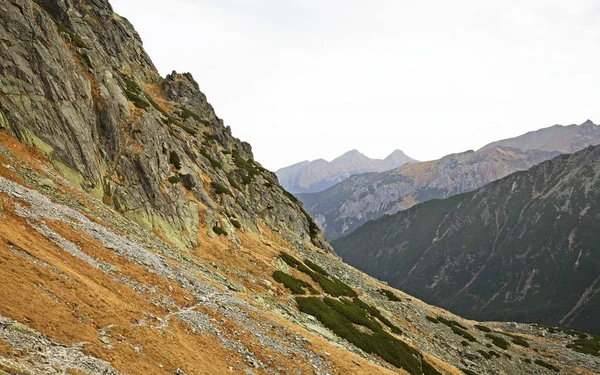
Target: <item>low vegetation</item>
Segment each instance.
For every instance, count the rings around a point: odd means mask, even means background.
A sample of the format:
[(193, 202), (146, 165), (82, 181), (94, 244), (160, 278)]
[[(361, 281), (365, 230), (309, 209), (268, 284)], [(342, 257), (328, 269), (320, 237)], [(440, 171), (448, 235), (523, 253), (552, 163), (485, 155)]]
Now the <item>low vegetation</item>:
[(486, 334), (486, 338), (487, 337), (491, 339), (493, 344), (498, 347), (505, 350), (508, 349), (509, 345), (510, 345), (509, 342), (497, 336), (490, 334)]
[(278, 282), (282, 284), (294, 294), (302, 295), (306, 294), (306, 290), (313, 295), (319, 293), (308, 283), (303, 280), (298, 279), (292, 276), (281, 271), (275, 271), (273, 275), (273, 279)]
[(175, 151), (171, 151), (170, 154), (169, 160), (170, 164), (174, 166), (176, 170), (180, 170), (182, 168), (181, 161), (178, 155)]
[(216, 225), (214, 226), (213, 227), (213, 232), (217, 234), (218, 235), (227, 235), (227, 232), (221, 227), (217, 225)]
[(555, 372), (560, 372), (560, 369), (540, 359), (538, 359), (534, 361), (534, 363), (547, 369), (551, 370)]
[(395, 295), (392, 291), (385, 289), (379, 289), (378, 291), (382, 294), (386, 296), (389, 301), (396, 302), (401, 302), (401, 299)]
[(489, 328), (485, 326), (477, 324), (477, 325), (473, 326), (477, 329), (483, 332), (490, 333), (488, 332), (492, 332), (493, 331)]
[[(295, 297), (299, 310), (316, 318), (324, 325), (336, 334), (368, 353), (376, 354), (389, 363), (414, 375), (442, 375), (430, 365), (418, 351), (383, 330), (367, 311), (358, 309), (356, 303), (345, 300), (341, 302), (330, 298), (321, 299), (317, 297)], [(355, 324), (369, 329), (372, 333), (365, 333), (358, 329)]]
[(232, 195), (231, 191), (228, 188), (221, 184), (217, 182), (214, 181), (210, 183), (211, 187), (215, 192), (217, 194), (223, 194)]
[[(353, 297), (357, 296), (356, 292), (346, 284), (337, 278), (329, 276), (328, 274), (324, 274), (317, 270), (310, 269), (306, 265), (287, 253), (281, 251), (280, 258), (290, 266), (306, 274), (323, 289), (324, 292), (332, 296), (337, 297), (344, 296)], [(319, 267), (321, 271), (323, 270)]]
[(463, 337), (464, 338), (471, 342), (477, 342), (477, 341), (474, 336), (473, 336), (464, 330), (456, 326), (451, 326), (451, 330), (456, 334)]
[(517, 345), (525, 347), (530, 347), (529, 343), (523, 338), (521, 336), (515, 335), (509, 333), (503, 332), (497, 332), (499, 333), (506, 336), (510, 337), (515, 345)]
[(477, 373), (471, 370), (463, 368), (460, 369), (464, 374), (469, 375), (478, 375)]
[(179, 175), (173, 175), (168, 178), (169, 183), (174, 184), (176, 184), (180, 182), (180, 178)]
[(580, 338), (567, 345), (567, 347), (577, 352), (585, 354), (589, 354), (598, 357), (600, 356), (600, 336), (590, 336), (585, 338)]

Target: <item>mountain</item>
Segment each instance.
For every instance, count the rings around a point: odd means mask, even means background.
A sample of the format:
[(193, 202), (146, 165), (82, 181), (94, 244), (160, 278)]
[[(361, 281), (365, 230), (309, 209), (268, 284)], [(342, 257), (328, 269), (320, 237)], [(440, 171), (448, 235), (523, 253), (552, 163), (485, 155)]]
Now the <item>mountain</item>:
[(477, 323), (428, 305), (341, 262), (297, 200), (279, 185), (276, 176), (253, 159), (250, 145), (235, 138), (214, 111), (190, 74), (171, 74), (163, 78), (156, 71), (133, 27), (104, 0), (0, 0), (0, 302), (0, 375), (33, 374), (107, 375), (324, 374), (545, 374), (551, 371), (588, 375), (600, 371), (595, 336), (552, 327), (497, 322)]
[(325, 233), (327, 238), (331, 240), (349, 233), (367, 221), (408, 208), (418, 203), (436, 198), (442, 198), (479, 188), (490, 182), (516, 171), (525, 169), (556, 156), (558, 152), (537, 151), (533, 150), (527, 151), (500, 147), (496, 147), (475, 152), (471, 151), (449, 155), (439, 160), (407, 164), (399, 168), (385, 172), (356, 175), (322, 192), (309, 194), (297, 194), (298, 198), (303, 202), (306, 210)]
[(275, 172), (278, 177), (281, 184), (284, 188), (294, 194), (301, 193), (319, 192), (344, 180), (352, 175), (370, 172), (384, 171), (396, 168), (407, 163), (417, 161), (407, 156), (400, 150), (396, 150), (389, 155), (384, 159), (371, 159), (361, 153), (357, 150), (351, 150), (338, 157), (330, 162), (323, 159), (319, 159), (312, 161), (305, 161), (283, 168)]
[(594, 146), (571, 155), (562, 155), (525, 171), (517, 172), (475, 191), (440, 200), (433, 200), (365, 224), (352, 233), (333, 242), (334, 249), (347, 262), (368, 273), (431, 303), (472, 318), (483, 320), (504, 320), (550, 324), (600, 333), (600, 243), (600, 146)]
[(487, 149), (497, 147), (506, 147), (517, 148), (523, 150), (530, 150), (557, 151), (563, 153), (573, 153), (578, 151), (591, 145), (596, 145), (600, 144), (600, 125), (594, 124), (590, 119), (580, 125), (567, 125), (569, 126), (556, 125), (527, 133), (520, 136), (491, 143), (481, 149)]

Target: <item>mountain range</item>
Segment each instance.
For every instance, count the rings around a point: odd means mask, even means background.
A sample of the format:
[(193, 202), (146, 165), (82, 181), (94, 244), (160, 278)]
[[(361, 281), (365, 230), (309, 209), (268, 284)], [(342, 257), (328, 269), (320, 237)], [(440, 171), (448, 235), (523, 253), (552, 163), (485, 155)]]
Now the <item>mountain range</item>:
[(254, 159), (251, 145), (234, 137), (229, 127), (219, 118), (191, 74), (174, 72), (164, 77), (158, 73), (133, 26), (113, 10), (108, 0), (0, 0), (0, 302), (0, 375), (34, 374), (267, 375), (383, 374), (440, 375), (574, 373), (588, 375), (600, 372), (600, 338), (586, 333), (539, 325), (467, 320), (399, 291), (342, 262), (299, 201), (279, 184), (276, 176)]
[(323, 159), (319, 159), (311, 161), (305, 161), (280, 169), (275, 172), (278, 177), (281, 184), (284, 188), (293, 194), (319, 192), (344, 180), (352, 175), (370, 172), (380, 172), (396, 168), (407, 163), (417, 161), (405, 155), (401, 150), (396, 150), (389, 155), (384, 159), (373, 159), (369, 158), (357, 150), (351, 150), (329, 162)]
[(456, 313), (478, 320), (503, 320), (541, 323), (600, 333), (600, 242), (600, 146), (594, 146), (570, 155), (562, 155), (525, 171), (517, 172), (475, 191), (443, 199), (431, 200), (408, 209), (367, 223), (348, 235), (332, 242), (336, 252), (347, 262), (368, 273), (431, 303), (447, 308)]
[[(589, 120), (580, 125), (555, 126), (515, 138), (493, 143), (479, 150), (449, 155), (438, 160), (408, 164), (390, 171), (352, 176), (346, 180), (319, 193), (296, 195), (304, 204), (306, 210), (323, 230), (330, 241), (351, 232), (366, 221), (409, 208), (415, 204), (436, 198), (442, 198), (476, 189), (516, 171), (527, 169), (539, 163), (552, 158), (563, 152), (568, 152), (600, 143), (600, 127)], [(534, 149), (540, 146), (543, 150)]]

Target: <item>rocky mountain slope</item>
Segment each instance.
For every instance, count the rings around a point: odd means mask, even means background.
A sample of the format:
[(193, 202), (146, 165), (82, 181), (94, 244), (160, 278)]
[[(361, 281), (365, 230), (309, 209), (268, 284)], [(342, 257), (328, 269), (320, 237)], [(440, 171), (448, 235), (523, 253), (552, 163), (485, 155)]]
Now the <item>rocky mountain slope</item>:
[(342, 182), (320, 193), (296, 195), (304, 204), (306, 210), (323, 230), (329, 240), (349, 233), (369, 220), (375, 219), (385, 214), (390, 214), (409, 208), (418, 203), (437, 198), (443, 198), (476, 189), (516, 171), (526, 169), (559, 154), (555, 152), (535, 151), (522, 151), (515, 149), (498, 147), (475, 152), (471, 151), (449, 155), (439, 160), (407, 164), (391, 171), (353, 176)]
[(261, 222), (261, 234), (241, 229), (237, 234), (240, 244), (224, 237), (211, 238), (205, 230), (199, 230), (199, 246), (185, 250), (126, 218), (66, 179), (37, 149), (27, 147), (0, 130), (0, 282), (0, 374), (316, 374), (454, 374), (593, 374), (600, 371), (600, 353), (594, 349), (600, 342), (600, 338), (582, 333), (536, 325), (467, 321), (387, 286), (342, 262), (331, 253), (269, 229)]
[(471, 318), (483, 320), (510, 320), (558, 325), (596, 333), (600, 332), (600, 241), (600, 147), (594, 146), (572, 155), (562, 155), (525, 171), (515, 173), (476, 191), (441, 200), (433, 200), (365, 224), (349, 235), (333, 242), (335, 249), (345, 261), (368, 273), (429, 302)]
[(0, 0), (0, 279), (0, 374), (272, 374), (543, 374), (551, 372), (590, 374), (600, 371), (597, 336), (545, 327), (492, 322), (479, 324), (425, 304), (340, 262), (294, 197), (280, 187), (275, 176), (253, 160), (249, 145), (233, 138), (188, 73), (159, 77), (133, 28), (103, 0)]
[(357, 150), (351, 150), (329, 162), (323, 159), (309, 161), (305, 161), (280, 169), (275, 172), (278, 177), (281, 184), (284, 188), (294, 194), (301, 193), (309, 193), (322, 191), (344, 180), (352, 175), (370, 172), (379, 172), (393, 169), (408, 163), (417, 161), (405, 155), (401, 150), (396, 150), (389, 155), (384, 159), (371, 159), (361, 153)]
[(520, 136), (491, 143), (481, 149), (487, 149), (497, 147), (506, 147), (517, 148), (523, 150), (557, 151), (563, 153), (573, 153), (578, 151), (591, 145), (596, 145), (600, 144), (600, 125), (594, 124), (590, 119), (580, 125), (567, 125), (569, 126), (556, 125), (527, 133)]

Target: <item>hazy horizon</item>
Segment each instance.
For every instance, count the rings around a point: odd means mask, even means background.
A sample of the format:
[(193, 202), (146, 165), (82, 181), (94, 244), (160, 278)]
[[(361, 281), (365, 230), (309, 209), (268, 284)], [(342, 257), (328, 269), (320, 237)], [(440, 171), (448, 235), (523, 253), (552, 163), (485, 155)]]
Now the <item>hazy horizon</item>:
[(298, 1), (175, 0), (168, 2), (132, 0), (112, 0), (115, 11), (130, 20), (142, 38), (146, 50), (163, 76), (173, 71), (191, 72), (217, 113), (232, 129), (233, 135), (251, 144), (257, 161), (273, 171), (305, 160), (325, 159), (331, 160), (349, 150), (357, 149), (368, 157), (382, 159), (397, 148), (418, 160), (433, 160), (448, 154), (478, 149), (491, 142), (557, 124), (580, 124), (587, 120), (600, 121), (600, 74), (600, 4), (589, 0), (546, 2), (539, 0), (523, 3), (499, 1), (420, 2), (383, 0), (376, 3), (334, 0), (323, 2), (314, 0)]

